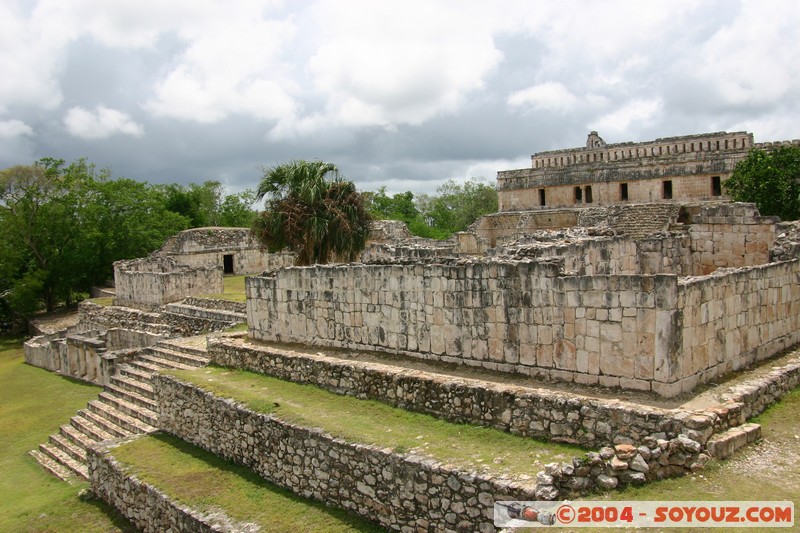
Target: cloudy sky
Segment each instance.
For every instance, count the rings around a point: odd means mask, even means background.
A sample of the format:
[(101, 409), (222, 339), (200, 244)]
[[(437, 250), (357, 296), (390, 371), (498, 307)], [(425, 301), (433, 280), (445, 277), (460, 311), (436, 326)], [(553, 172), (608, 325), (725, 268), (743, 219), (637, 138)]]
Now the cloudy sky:
[(583, 145), (589, 130), (598, 130), (607, 142), (642, 141), (660, 137), (716, 131), (752, 131), (758, 141), (800, 138), (800, 3), (796, 0), (647, 1), (325, 0), (0, 0), (0, 169), (49, 156), (73, 160), (82, 156), (118, 175), (157, 183), (220, 180), (235, 191), (256, 185), (260, 167), (298, 158), (333, 161), (364, 190), (431, 192), (447, 178), (482, 177), (493, 181), (498, 170), (527, 167), (533, 152)]

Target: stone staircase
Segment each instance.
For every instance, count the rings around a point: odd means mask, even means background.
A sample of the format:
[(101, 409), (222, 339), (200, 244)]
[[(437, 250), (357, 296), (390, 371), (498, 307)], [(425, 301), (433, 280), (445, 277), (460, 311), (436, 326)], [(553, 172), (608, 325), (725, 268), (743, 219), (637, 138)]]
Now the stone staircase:
[(167, 304), (162, 315), (162, 320), (188, 334), (195, 334), (210, 331), (219, 331), (237, 324), (246, 322), (246, 307), (245, 303), (222, 300), (190, 297), (180, 302)]
[(609, 208), (609, 225), (619, 233), (633, 238), (639, 238), (665, 231), (678, 220), (681, 204), (665, 203), (653, 203), (651, 204), (644, 204), (620, 206), (613, 206)]
[(131, 362), (121, 365), (97, 399), (89, 402), (86, 408), (79, 411), (74, 417), (46, 442), (30, 453), (47, 471), (66, 481), (71, 481), (76, 475), (87, 480), (86, 450), (89, 445), (99, 442), (137, 434), (149, 433), (156, 430), (158, 424), (151, 380), (153, 373), (167, 369), (192, 369), (208, 364), (205, 346), (205, 337), (190, 337), (162, 341), (150, 347), (142, 349)]

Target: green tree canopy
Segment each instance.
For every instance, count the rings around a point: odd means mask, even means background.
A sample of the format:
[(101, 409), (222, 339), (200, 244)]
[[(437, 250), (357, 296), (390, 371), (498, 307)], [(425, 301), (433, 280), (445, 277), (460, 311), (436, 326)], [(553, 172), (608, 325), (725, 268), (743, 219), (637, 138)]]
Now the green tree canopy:
[(369, 204), (371, 213), (378, 219), (400, 220), (406, 222), (412, 234), (423, 237), (441, 239), (449, 238), (453, 233), (464, 230), (482, 215), (496, 212), (498, 208), (498, 201), (496, 189), (477, 178), (472, 178), (462, 183), (450, 179), (438, 188), (435, 195), (422, 194), (415, 197), (411, 192), (396, 194), (390, 197), (386, 194), (385, 187), (381, 187), (377, 192), (369, 194)]
[(265, 210), (258, 215), (253, 224), (252, 231), (266, 249), (273, 252), (287, 249), (297, 253), (297, 265), (324, 264), (335, 260), (354, 261), (364, 248), (370, 231), (370, 216), (364, 204), (364, 197), (357, 192), (354, 184), (340, 176), (335, 164), (319, 161), (296, 160), (265, 169), (257, 191), (257, 201), (266, 198)]
[(726, 193), (735, 201), (754, 202), (762, 215), (773, 215), (785, 220), (795, 220), (800, 218), (800, 147), (792, 146), (781, 146), (770, 150), (752, 149), (746, 158), (738, 163), (731, 177), (724, 182)]
[(83, 159), (69, 164), (62, 160), (45, 158), (29, 166), (16, 166), (0, 172), (0, 298), (4, 303), (3, 308), (12, 310), (18, 315), (28, 315), (43, 306), (50, 312), (60, 302), (71, 304), (78, 294), (88, 292), (92, 285), (100, 283), (111, 277), (113, 260), (144, 256), (162, 244), (166, 237), (188, 227), (187, 219), (166, 209), (163, 194), (154, 187), (130, 180), (112, 180), (108, 170), (98, 171)]

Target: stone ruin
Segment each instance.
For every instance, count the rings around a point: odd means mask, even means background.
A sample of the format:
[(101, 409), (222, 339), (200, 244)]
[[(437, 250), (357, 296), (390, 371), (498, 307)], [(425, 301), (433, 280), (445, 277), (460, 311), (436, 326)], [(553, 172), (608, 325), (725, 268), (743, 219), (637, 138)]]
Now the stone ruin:
[[(746, 422), (800, 383), (800, 360), (787, 361), (765, 376), (723, 390), (702, 408), (690, 404), (698, 384), (712, 384), (730, 373), (781, 353), (800, 340), (799, 226), (760, 216), (752, 204), (713, 203), (651, 204), (527, 211), (489, 215), (447, 243), (411, 239), (397, 224), (382, 224), (359, 264), (306, 267), (286, 266), (246, 278), (247, 303), (237, 316), (247, 323), (247, 336), (179, 340), (175, 322), (157, 321), (150, 306), (171, 296), (168, 270), (119, 269), (130, 278), (129, 301), (139, 299), (142, 309), (82, 305), (84, 325), (132, 325), (150, 331), (143, 353), (122, 353), (117, 367), (99, 372), (74, 356), (86, 379), (103, 374), (108, 390), (38, 452), (43, 465), (60, 457), (65, 468), (91, 479), (93, 490), (147, 531), (212, 529), (208, 521), (143, 482), (131, 479), (113, 458), (114, 438), (161, 429), (252, 469), (281, 487), (375, 519), (388, 529), (408, 531), (492, 531), (492, 502), (501, 499), (539, 500), (564, 498), (696, 472), (713, 457), (722, 458), (759, 437), (761, 427)], [(158, 368), (187, 368), (210, 363), (252, 371), (429, 414), (446, 420), (487, 426), (525, 436), (579, 444), (593, 450), (568, 462), (547, 464), (533, 479), (497, 479), (405, 453), (350, 442), (261, 414), (158, 372)], [(150, 259), (153, 264), (224, 271), (225, 252), (215, 248), (213, 232), (199, 232), (191, 238), (176, 238)], [(59, 359), (62, 372), (71, 373), (70, 353), (105, 353), (77, 331), (37, 361)], [(107, 426), (65, 460), (79, 438), (71, 428), (97, 428), (101, 411), (126, 427), (115, 431)], [(26, 357), (46, 344), (42, 339), (26, 344)], [(155, 324), (167, 325), (164, 339)], [(149, 282), (134, 279), (144, 271)]]

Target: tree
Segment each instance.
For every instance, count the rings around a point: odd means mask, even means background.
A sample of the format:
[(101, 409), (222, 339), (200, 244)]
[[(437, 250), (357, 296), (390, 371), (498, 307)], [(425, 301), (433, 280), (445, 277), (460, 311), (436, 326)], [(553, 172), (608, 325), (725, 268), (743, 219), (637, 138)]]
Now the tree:
[(770, 150), (754, 149), (749, 152), (748, 156), (737, 164), (730, 178), (724, 182), (726, 193), (735, 201), (754, 202), (762, 215), (773, 215), (785, 220), (795, 220), (800, 218), (800, 146), (781, 146)]
[(371, 218), (365, 207), (363, 196), (357, 192), (354, 183), (342, 178), (334, 164), (320, 161), (296, 160), (265, 169), (256, 194), (257, 200), (267, 198), (265, 210), (258, 215), (253, 224), (252, 231), (266, 249), (272, 252), (288, 249), (297, 254), (296, 265), (325, 264), (336, 260), (354, 261), (363, 250), (369, 235)]
[(104, 281), (112, 275), (112, 264), (115, 260), (143, 256), (160, 246), (167, 237), (189, 226), (187, 219), (166, 209), (164, 196), (160, 190), (147, 184), (124, 179), (112, 181), (109, 170), (97, 171), (94, 166), (82, 159), (68, 165), (62, 160), (45, 158), (29, 166), (18, 166), (0, 171), (0, 298), (3, 302), (2, 309), (10, 309), (18, 315), (27, 316), (44, 306), (50, 312), (61, 302), (69, 305), (94, 285)]

